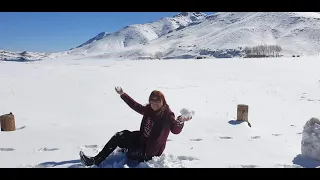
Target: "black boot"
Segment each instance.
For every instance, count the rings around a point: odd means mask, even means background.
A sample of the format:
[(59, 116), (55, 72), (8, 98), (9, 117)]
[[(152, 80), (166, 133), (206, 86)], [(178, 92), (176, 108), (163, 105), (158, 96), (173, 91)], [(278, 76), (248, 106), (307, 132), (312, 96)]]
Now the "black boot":
[(97, 166), (98, 166), (106, 159), (104, 158), (100, 158), (102, 157), (98, 158), (100, 157), (94, 157), (93, 160), (93, 164)]
[(95, 161), (93, 157), (90, 157), (86, 156), (81, 150), (80, 155), (80, 159), (83, 165), (84, 164), (86, 166), (92, 166), (93, 165)]

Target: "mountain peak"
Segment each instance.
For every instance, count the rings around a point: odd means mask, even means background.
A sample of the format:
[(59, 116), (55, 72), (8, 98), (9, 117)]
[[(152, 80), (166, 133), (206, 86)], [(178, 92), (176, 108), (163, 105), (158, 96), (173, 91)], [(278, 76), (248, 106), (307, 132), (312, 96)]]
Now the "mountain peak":
[(193, 16), (197, 17), (201, 16), (205, 17), (207, 15), (201, 12), (182, 12), (178, 14), (175, 16), (182, 17), (180, 16), (188, 17)]
[[(104, 32), (102, 32), (100, 33), (94, 37), (90, 39), (86, 42), (76, 47), (77, 48), (84, 46), (93, 42), (96, 41), (100, 40), (110, 34), (111, 33)], [(73, 49), (72, 47), (71, 51)]]
[(207, 15), (201, 12), (182, 12), (172, 17), (177, 18), (189, 18), (190, 20), (195, 21), (199, 20), (204, 19), (208, 16)]

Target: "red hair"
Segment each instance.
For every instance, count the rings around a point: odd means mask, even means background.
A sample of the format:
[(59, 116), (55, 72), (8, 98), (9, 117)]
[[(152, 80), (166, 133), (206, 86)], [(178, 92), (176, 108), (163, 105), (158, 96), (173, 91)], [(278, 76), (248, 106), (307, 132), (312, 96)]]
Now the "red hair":
[(149, 97), (149, 102), (150, 100), (150, 99), (155, 98), (156, 98), (162, 101), (163, 103), (163, 105), (167, 105), (165, 98), (162, 92), (158, 91), (159, 90), (156, 90), (152, 91)]
[(150, 99), (155, 98), (161, 100), (163, 103), (163, 105), (160, 110), (159, 113), (161, 113), (161, 117), (162, 116), (164, 112), (168, 107), (169, 109), (169, 107), (166, 101), (165, 97), (162, 92), (157, 90), (153, 90), (150, 95), (149, 98), (149, 102), (150, 100)]

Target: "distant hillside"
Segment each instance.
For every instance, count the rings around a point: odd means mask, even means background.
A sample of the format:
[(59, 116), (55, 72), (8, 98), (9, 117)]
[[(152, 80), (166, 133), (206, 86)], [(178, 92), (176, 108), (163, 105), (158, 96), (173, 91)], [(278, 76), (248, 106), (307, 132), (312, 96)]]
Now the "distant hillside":
[(289, 56), (294, 55), (318, 55), (320, 52), (320, 14), (316, 12), (221, 12), (208, 16), (202, 13), (196, 12), (185, 12), (172, 17), (166, 17), (151, 23), (130, 25), (114, 33), (101, 33), (79, 46), (71, 50), (55, 54), (54, 57), (58, 57), (64, 55), (76, 58), (109, 58), (142, 59), (155, 58), (156, 53), (161, 54), (161, 58), (195, 58), (199, 56), (210, 57), (228, 57), (243, 56), (243, 50), (246, 46), (267, 45), (276, 45), (281, 46), (283, 55)]

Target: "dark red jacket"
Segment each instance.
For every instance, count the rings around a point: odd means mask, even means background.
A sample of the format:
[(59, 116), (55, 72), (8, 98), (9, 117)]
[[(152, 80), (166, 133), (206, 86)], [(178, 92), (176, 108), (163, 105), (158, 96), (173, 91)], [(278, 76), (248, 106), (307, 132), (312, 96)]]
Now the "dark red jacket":
[(140, 142), (142, 146), (147, 157), (160, 156), (163, 152), (166, 146), (167, 139), (171, 131), (174, 134), (178, 134), (182, 131), (184, 124), (181, 124), (176, 121), (174, 113), (168, 107), (161, 118), (156, 112), (151, 109), (150, 105), (145, 106), (138, 103), (125, 93), (120, 96), (132, 109), (139, 113), (143, 116), (140, 127)]

